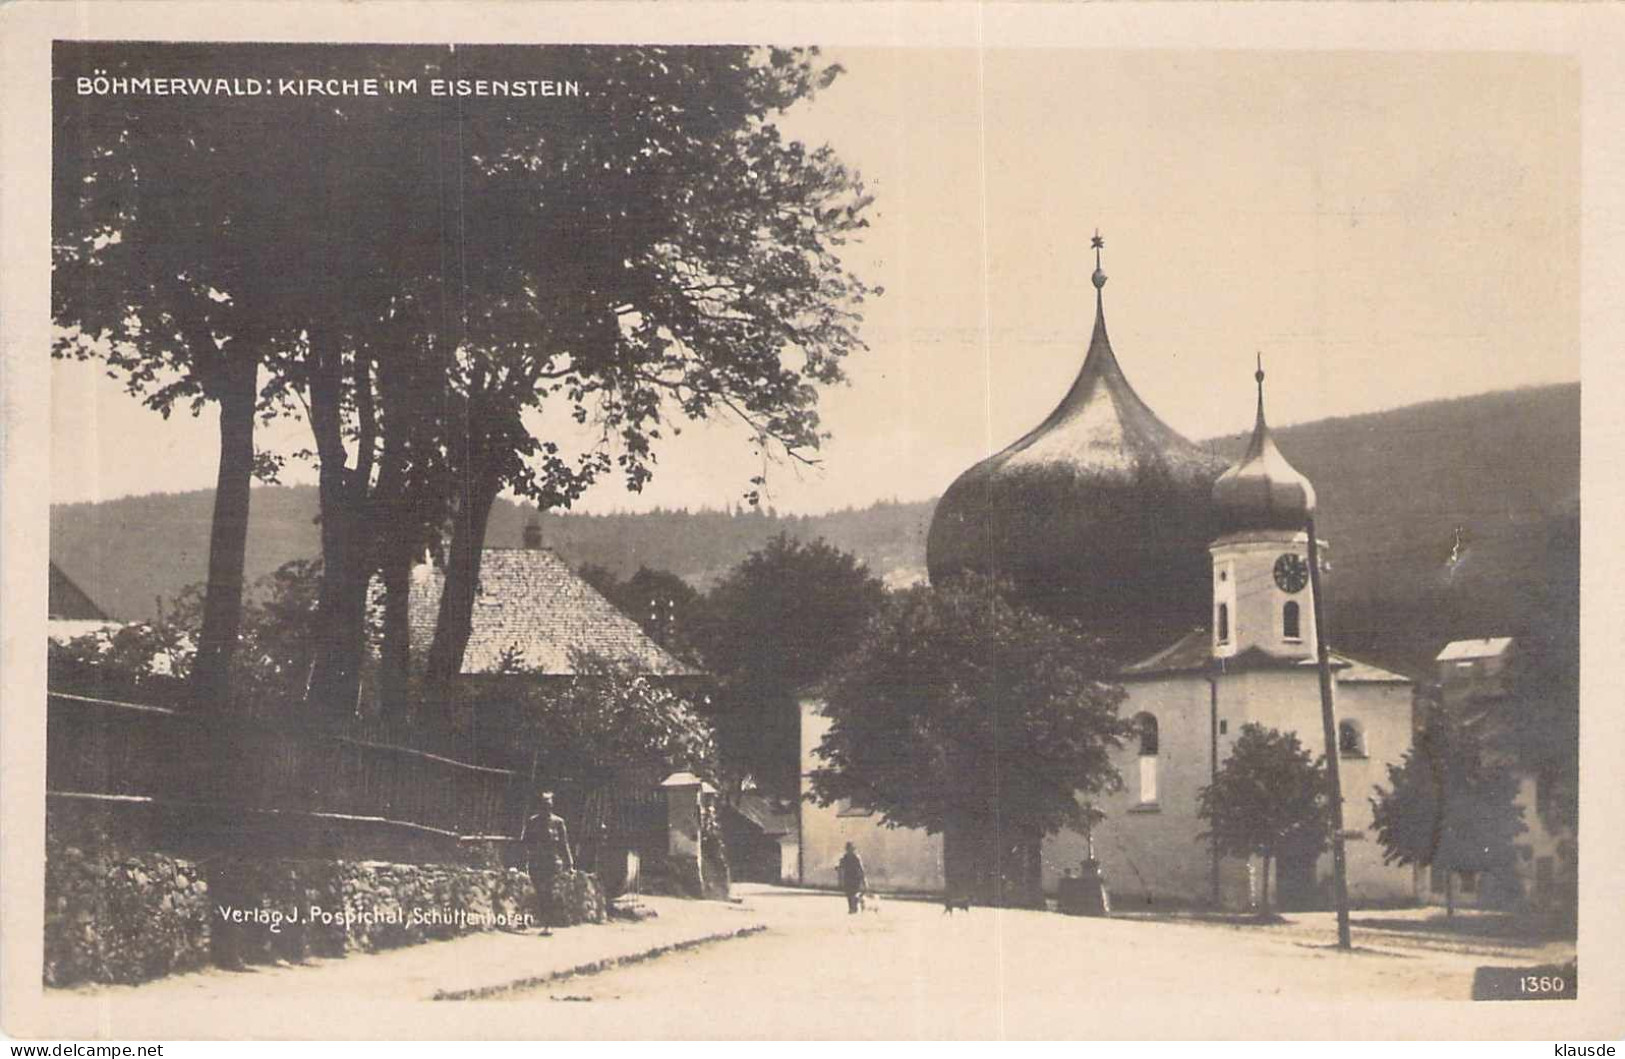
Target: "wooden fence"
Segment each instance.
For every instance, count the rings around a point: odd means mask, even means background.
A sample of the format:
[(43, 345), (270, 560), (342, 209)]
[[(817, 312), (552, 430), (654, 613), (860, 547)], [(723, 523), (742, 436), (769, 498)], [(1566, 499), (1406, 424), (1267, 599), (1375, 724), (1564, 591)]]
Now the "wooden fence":
[(53, 690), (47, 700), (47, 791), (56, 803), (105, 807), (125, 814), (119, 826), (137, 826), (200, 853), (234, 850), (281, 856), (335, 856), (436, 861), (449, 857), (495, 857), (511, 866), (524, 865), (517, 840), (540, 785), (551, 788), (585, 867), (610, 871), (630, 850), (648, 860), (665, 852), (666, 812), (659, 768), (627, 768), (609, 784), (562, 777), (543, 778), (469, 763), (418, 749), (330, 732), (101, 697)]
[(530, 795), (510, 771), (470, 764), (412, 748), (168, 708), (55, 692), (48, 694), (47, 790), (59, 794), (138, 796), (213, 807), (342, 815), (411, 826), (453, 836), (516, 836)]

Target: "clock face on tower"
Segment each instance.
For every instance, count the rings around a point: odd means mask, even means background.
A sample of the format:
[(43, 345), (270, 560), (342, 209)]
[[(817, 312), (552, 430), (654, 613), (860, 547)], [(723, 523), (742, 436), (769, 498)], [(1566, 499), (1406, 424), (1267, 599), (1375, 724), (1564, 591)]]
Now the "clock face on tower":
[(1274, 565), (1273, 571), (1275, 583), (1284, 593), (1295, 594), (1303, 589), (1310, 579), (1307, 565), (1303, 558), (1294, 553), (1286, 553), (1279, 556)]

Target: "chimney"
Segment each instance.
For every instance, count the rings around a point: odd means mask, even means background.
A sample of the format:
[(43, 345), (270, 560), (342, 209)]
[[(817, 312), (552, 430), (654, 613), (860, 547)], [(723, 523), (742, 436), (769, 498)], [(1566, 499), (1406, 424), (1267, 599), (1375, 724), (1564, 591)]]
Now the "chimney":
[(528, 550), (540, 550), (543, 546), (543, 538), (541, 525), (538, 516), (533, 514), (525, 526), (523, 532), (523, 547)]

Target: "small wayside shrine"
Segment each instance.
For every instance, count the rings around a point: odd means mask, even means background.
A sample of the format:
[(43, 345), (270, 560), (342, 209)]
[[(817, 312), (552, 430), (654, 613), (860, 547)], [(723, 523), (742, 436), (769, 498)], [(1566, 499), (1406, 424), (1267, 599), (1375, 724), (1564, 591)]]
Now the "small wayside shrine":
[[(927, 562), (936, 585), (968, 571), (1007, 578), (1026, 604), (1082, 622), (1116, 654), (1127, 699), (1120, 710), (1136, 733), (1114, 757), (1124, 789), (1092, 802), (1103, 818), (1088, 837), (1068, 830), (1045, 839), (1037, 861), (1048, 893), (1093, 856), (1118, 908), (1158, 905), (1246, 908), (1261, 897), (1261, 864), (1215, 858), (1197, 813), (1199, 797), (1247, 723), (1294, 733), (1314, 756), (1325, 752), (1307, 530), (1316, 502), (1314, 486), (1281, 454), (1265, 418), (1262, 363), (1254, 430), (1246, 452), (1233, 466), (1182, 437), (1145, 406), (1124, 375), (1106, 334), (1097, 232), (1095, 325), (1083, 366), (1066, 397), (1039, 427), (962, 474), (941, 498), (929, 533)], [(1350, 895), (1357, 902), (1406, 900), (1417, 893), (1412, 869), (1384, 865), (1371, 825), (1370, 793), (1412, 745), (1413, 684), (1410, 679), (1331, 651)], [(803, 883), (823, 884), (824, 852), (852, 840), (869, 862), (872, 849), (884, 887), (941, 891), (947, 874), (941, 837), (878, 826), (878, 818), (849, 807), (802, 807)], [(1308, 863), (1274, 865), (1270, 887), (1287, 907), (1319, 904), (1330, 883), (1330, 856)], [(803, 766), (827, 725), (815, 701), (803, 706)]]

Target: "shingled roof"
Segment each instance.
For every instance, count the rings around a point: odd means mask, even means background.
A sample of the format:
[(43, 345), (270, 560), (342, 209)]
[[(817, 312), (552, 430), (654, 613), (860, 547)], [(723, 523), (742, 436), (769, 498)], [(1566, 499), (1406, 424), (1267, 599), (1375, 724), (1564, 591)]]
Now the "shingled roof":
[[(471, 632), (462, 667), (464, 675), (500, 672), (504, 654), (515, 652), (524, 670), (547, 675), (575, 675), (579, 659), (596, 656), (638, 672), (660, 675), (699, 675), (697, 671), (672, 656), (548, 548), (487, 548), (483, 553)], [(423, 658), (432, 640), (444, 583), (444, 570), (425, 564), (413, 570), (410, 613), (414, 654)]]

